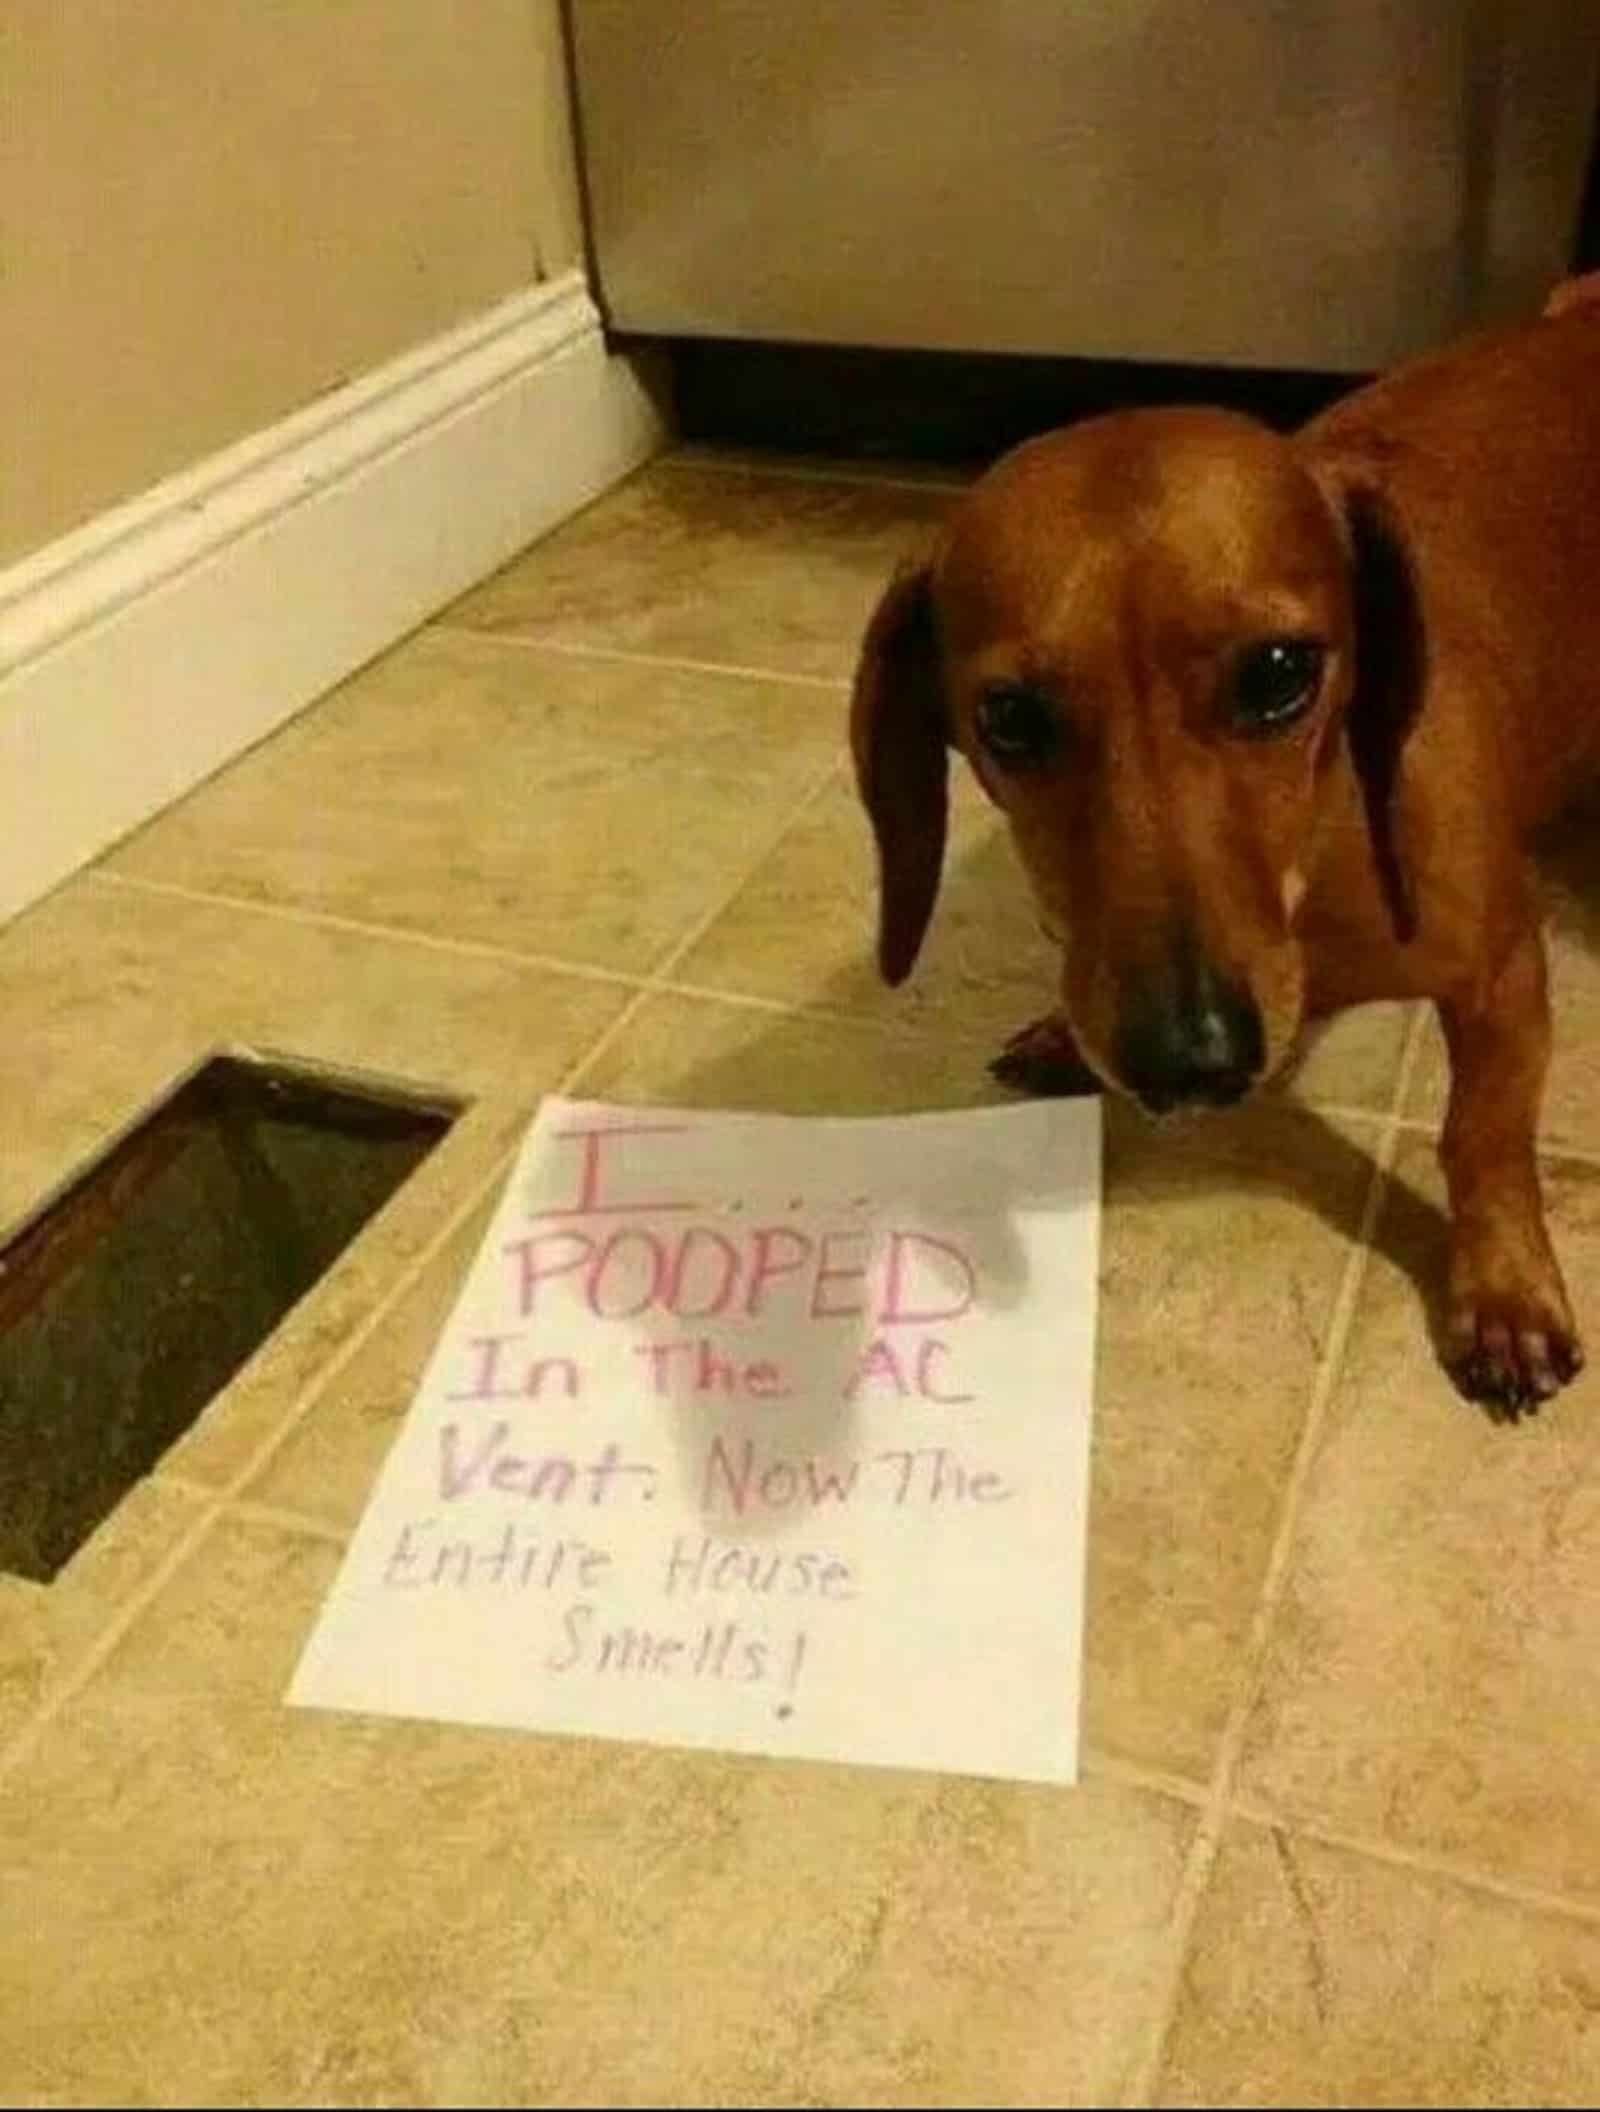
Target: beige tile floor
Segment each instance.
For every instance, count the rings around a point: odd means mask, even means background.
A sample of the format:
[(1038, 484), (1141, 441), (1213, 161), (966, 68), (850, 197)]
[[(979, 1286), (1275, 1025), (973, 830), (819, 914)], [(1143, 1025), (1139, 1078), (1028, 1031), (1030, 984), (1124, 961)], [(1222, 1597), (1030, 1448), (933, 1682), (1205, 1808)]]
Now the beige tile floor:
[[(867, 973), (871, 863), (841, 765), (842, 687), (875, 585), (947, 502), (934, 484), (681, 457), (635, 478), (0, 936), (0, 1218), (23, 1213), (202, 1049), (232, 1040), (456, 1090), (472, 1112), (188, 1435), (48, 1590), (0, 1578), (0, 2096), (27, 2103), (1594, 2103), (1600, 2082), (1600, 1378), (1525, 1429), (1500, 1431), (1459, 1406), (1428, 1358), (1419, 1291), (1439, 1265), (1438, 1058), (1425, 1021), (1382, 1009), (1341, 1022), (1286, 1092), (1250, 1111), (1164, 1134), (1111, 1110), (1094, 1470), (1084, 1786), (1070, 1793), (289, 1714), (283, 1686), (532, 1105), (545, 1089), (801, 1110), (882, 1111), (985, 1100), (984, 1056), (1036, 1007), (1046, 963), (988, 817), (964, 796), (941, 919), (914, 986), (890, 996)], [(1600, 1332), (1600, 952), (1580, 901), (1556, 930), (1561, 1044), (1547, 1125), (1552, 1213), (1591, 1332)]]

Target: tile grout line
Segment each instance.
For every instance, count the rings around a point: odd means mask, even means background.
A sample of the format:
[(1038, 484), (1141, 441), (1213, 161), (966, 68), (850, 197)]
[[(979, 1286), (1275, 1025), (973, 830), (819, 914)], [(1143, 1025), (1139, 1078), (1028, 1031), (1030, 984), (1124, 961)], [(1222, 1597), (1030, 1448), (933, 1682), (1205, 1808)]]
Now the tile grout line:
[(230, 1484), (211, 1485), (201, 1481), (184, 1472), (158, 1467), (152, 1473), (162, 1486), (175, 1489), (196, 1502), (219, 1503), (231, 1514), (247, 1520), (272, 1525), (305, 1537), (340, 1546), (346, 1545), (351, 1533), (329, 1521), (288, 1506), (263, 1502), (247, 1497), (229, 1497), (224, 1493)]
[[(1559, 1137), (1542, 1136), (1536, 1139), (1536, 1156), (1542, 1165), (1563, 1164), (1600, 1169), (1600, 1149), (1573, 1144)], [(1401, 1114), (1378, 1118), (1390, 1121), (1401, 1137), (1437, 1143), (1442, 1133), (1443, 1120), (1414, 1115)], [(1328, 1112), (1344, 1112), (1322, 1103), (1314, 1103)]]
[[(896, 1018), (689, 981), (665, 972), (613, 970), (590, 962), (368, 920), (292, 902), (268, 901), (96, 866), (74, 876), (89, 883), (300, 926), (594, 982), (635, 992), (643, 991), (772, 1016), (799, 1018), (902, 1038), (959, 1042), (977, 1049), (993, 1046), (999, 1033), (926, 1017)], [(1382, 1110), (1351, 1108), (1329, 1102), (1302, 1102), (1341, 1117), (1381, 1122)], [(734, 892), (739, 893), (754, 875), (747, 871)], [(800, 816), (796, 812), (780, 832), (780, 839)], [(715, 912), (720, 917), (735, 898), (729, 897)], [(830, 779), (841, 766), (837, 757), (828, 769)], [(808, 806), (815, 789), (802, 796)]]
[[(61, 1680), (50, 1687), (0, 1748), (0, 1784), (17, 1770), (63, 1708), (88, 1686), (144, 1611), (209, 1535), (226, 1508), (219, 1497), (207, 1497), (196, 1518), (183, 1530), (139, 1586), (114, 1611), (79, 1660)], [(180, 1492), (190, 1501), (190, 1491)]]
[(122, 891), (141, 893), (347, 935), (591, 981), (636, 992), (648, 985), (648, 971), (633, 973), (562, 957), (503, 947), (487, 941), (448, 937), (407, 927), (370, 921), (290, 902), (265, 901), (96, 866), (74, 877)]
[(1473, 1864), (1457, 1862), (1445, 1854), (1327, 1826), (1314, 1818), (1303, 1818), (1276, 1811), (1252, 1798), (1234, 1800), (1229, 1815), (1246, 1824), (1444, 1883), (1477, 1896), (1549, 1918), (1571, 1921), (1586, 1927), (1600, 1927), (1600, 1903), (1519, 1882)]
[(480, 626), (438, 617), (426, 627), (429, 632), (447, 637), (508, 645), (522, 651), (547, 653), (571, 659), (589, 659), (622, 665), (766, 683), (824, 692), (842, 700), (851, 688), (849, 676), (818, 676), (751, 664), (708, 660), (690, 656), (652, 653), (537, 635), (527, 630)]
[(1128, 1759), (1085, 1742), (1080, 1751), (1080, 1780), (1098, 1780), (1137, 1790), (1193, 1809), (1206, 1807), (1209, 1792), (1206, 1784)]
[(1265, 1675), (1269, 1645), (1296, 1538), (1302, 1499), (1318, 1455), (1328, 1406), (1339, 1377), (1401, 1133), (1400, 1113), (1405, 1105), (1424, 1030), (1425, 1014), (1417, 1013), (1408, 1030), (1384, 1127), (1378, 1140), (1361, 1216), (1344, 1264), (1324, 1347), (1318, 1364), (1244, 1651), (1238, 1687), (1222, 1732), (1206, 1802), (1172, 1909), (1174, 1936), (1168, 1981), (1146, 2048), (1122, 2101), (1128, 2107), (1149, 2107), (1155, 2103), (1179, 2010), (1199, 1911), (1210, 1882), (1232, 1805), (1234, 1785), (1246, 1731)]

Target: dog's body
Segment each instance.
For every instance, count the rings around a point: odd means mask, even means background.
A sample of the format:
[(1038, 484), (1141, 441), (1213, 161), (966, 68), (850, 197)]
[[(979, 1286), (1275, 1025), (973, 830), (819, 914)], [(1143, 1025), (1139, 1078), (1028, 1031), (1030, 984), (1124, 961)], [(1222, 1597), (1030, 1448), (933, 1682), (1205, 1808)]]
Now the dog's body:
[(868, 629), (852, 710), (857, 773), (881, 851), (881, 964), (892, 981), (909, 972), (932, 909), (943, 849), (946, 744), (960, 748), (1006, 816), (1046, 924), (1064, 943), (1059, 1008), (1012, 1044), (1006, 1075), (1042, 1090), (1080, 1062), (1156, 1110), (1192, 1100), (1228, 1102), (1284, 1064), (1306, 1019), (1376, 998), (1430, 998), (1439, 1007), (1453, 1080), (1443, 1143), (1453, 1221), (1447, 1358), (1464, 1390), (1514, 1412), (1554, 1391), (1582, 1362), (1571, 1313), (1544, 1227), (1534, 1147), (1550, 1035), (1540, 922), (1528, 838), (1600, 762), (1600, 296), (1579, 280), (1553, 297), (1545, 318), (1412, 365), (1346, 398), (1290, 440), (1223, 412), (1138, 412), (1091, 421), (1017, 449), (960, 499), (930, 561), (900, 574)]

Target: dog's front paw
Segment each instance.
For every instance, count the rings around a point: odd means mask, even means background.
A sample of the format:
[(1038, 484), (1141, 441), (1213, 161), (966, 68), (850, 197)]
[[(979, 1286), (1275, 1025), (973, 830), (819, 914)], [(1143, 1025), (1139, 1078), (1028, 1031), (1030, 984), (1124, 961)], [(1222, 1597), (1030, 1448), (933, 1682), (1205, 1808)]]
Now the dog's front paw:
[(1453, 1271), (1445, 1348), (1445, 1364), (1462, 1395), (1486, 1406), (1496, 1420), (1516, 1421), (1524, 1414), (1532, 1414), (1583, 1368), (1584, 1355), (1558, 1271), (1552, 1261), (1547, 1271), (1530, 1272), (1524, 1281), (1500, 1271), (1493, 1275), (1460, 1265)]
[(1084, 1061), (1068, 1026), (1056, 1015), (1048, 1015), (1013, 1036), (990, 1066), (991, 1073), (1000, 1084), (1030, 1097), (1081, 1097), (1100, 1091), (1100, 1081)]

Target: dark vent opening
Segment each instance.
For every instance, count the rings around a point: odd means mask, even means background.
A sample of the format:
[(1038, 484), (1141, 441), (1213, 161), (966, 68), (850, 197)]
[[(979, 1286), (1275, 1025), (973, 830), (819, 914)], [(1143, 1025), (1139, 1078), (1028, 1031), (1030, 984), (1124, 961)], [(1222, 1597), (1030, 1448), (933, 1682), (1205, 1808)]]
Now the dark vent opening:
[(0, 1252), (0, 1571), (47, 1583), (137, 1480), (148, 1472), (449, 1130), (456, 1108), (241, 1058), (219, 1057), (190, 1077)]

